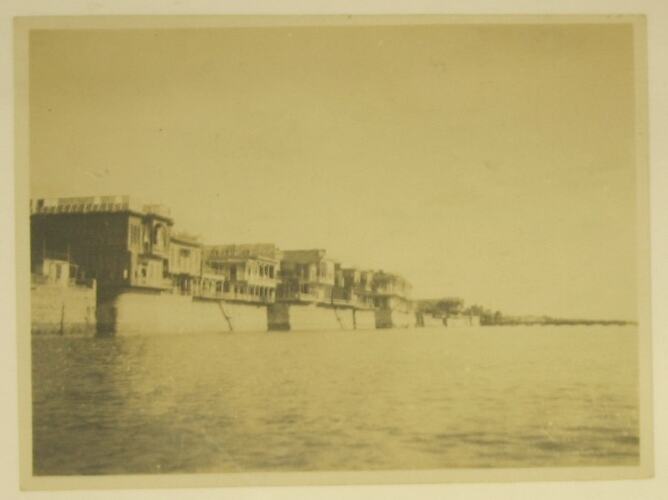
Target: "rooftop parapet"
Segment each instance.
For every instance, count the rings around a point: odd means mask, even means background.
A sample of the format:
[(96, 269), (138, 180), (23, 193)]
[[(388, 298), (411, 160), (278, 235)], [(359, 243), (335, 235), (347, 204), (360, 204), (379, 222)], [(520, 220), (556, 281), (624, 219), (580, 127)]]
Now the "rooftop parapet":
[(181, 231), (180, 232), (172, 233), (170, 236), (170, 240), (179, 243), (183, 244), (187, 244), (193, 246), (202, 247), (199, 236), (185, 232)]
[(281, 260), (282, 254), (276, 245), (272, 243), (258, 243), (254, 244), (235, 244), (213, 245), (207, 245), (204, 247), (205, 257), (208, 260), (215, 260), (220, 261), (240, 259), (262, 258), (277, 261)]
[(412, 285), (404, 278), (399, 275), (380, 271), (373, 274), (373, 288), (375, 293), (381, 295), (394, 295), (408, 297), (412, 289)]
[(326, 250), (322, 249), (310, 249), (306, 250), (286, 250), (282, 252), (281, 268), (283, 280), (296, 280), (305, 283), (309, 283), (334, 286), (336, 283), (336, 278), (338, 263), (334, 260), (326, 256)]
[(308, 263), (316, 263), (326, 258), (326, 250), (322, 249), (310, 249), (306, 250), (287, 250), (283, 251), (282, 259), (287, 262)]
[(94, 213), (125, 212), (130, 211), (148, 215), (156, 215), (164, 218), (171, 219), (171, 214), (169, 208), (160, 204), (144, 204), (139, 200), (126, 195), (119, 195), (115, 196), (66, 197), (60, 198), (47, 198), (31, 199), (30, 204), (30, 214), (37, 214), (87, 213)]

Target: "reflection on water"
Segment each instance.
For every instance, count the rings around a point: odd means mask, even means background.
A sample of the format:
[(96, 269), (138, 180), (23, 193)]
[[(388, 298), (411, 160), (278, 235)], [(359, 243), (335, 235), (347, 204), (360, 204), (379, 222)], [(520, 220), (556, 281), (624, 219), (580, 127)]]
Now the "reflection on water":
[(474, 329), (434, 329), (340, 332), (305, 332), (101, 338), (33, 337), (34, 474), (94, 474), (292, 470), (335, 470), (633, 464), (638, 462), (637, 343), (635, 327), (491, 327)]

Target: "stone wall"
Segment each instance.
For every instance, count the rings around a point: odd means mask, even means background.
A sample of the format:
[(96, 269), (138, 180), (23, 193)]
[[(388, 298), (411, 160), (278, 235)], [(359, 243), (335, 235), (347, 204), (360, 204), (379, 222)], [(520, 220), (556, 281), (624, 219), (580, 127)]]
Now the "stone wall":
[[(268, 307), (268, 324), (270, 330), (314, 331), (341, 330), (354, 330), (356, 326), (353, 309), (329, 306), (330, 305), (276, 303)], [(362, 319), (363, 323), (367, 324), (368, 320)]]
[(415, 313), (388, 309), (372, 310), (356, 310), (328, 305), (278, 303), (267, 306), (217, 300), (195, 299), (186, 295), (129, 290), (99, 299), (97, 310), (98, 331), (102, 334), (129, 335), (136, 334), (174, 334), (265, 331), (270, 330), (317, 331), (386, 328), (403, 328), (415, 326)]
[(420, 327), (444, 327), (445, 323), (444, 318), (440, 317), (435, 317), (428, 313), (416, 313), (416, 325)]
[(373, 310), (355, 310), (353, 314), (354, 314), (355, 329), (361, 330), (374, 329), (376, 328), (375, 319), (375, 314)]
[(31, 287), (31, 330), (33, 334), (75, 334), (94, 335), (96, 330), (96, 296), (95, 287), (81, 286), (63, 286), (59, 284), (36, 284)]
[(242, 332), (250, 332), (267, 331), (267, 307), (264, 305), (259, 305), (231, 302), (224, 302), (218, 304), (226, 317), (226, 325), (229, 327), (227, 331)]
[(479, 316), (460, 316), (458, 317), (450, 317), (446, 319), (445, 323), (447, 327), (463, 327), (480, 326), (480, 320)]
[(407, 312), (395, 310), (388, 308), (379, 308), (375, 310), (375, 320), (376, 328), (406, 328), (415, 326), (416, 322), (415, 315), (413, 312)]
[(128, 335), (139, 334), (149, 335), (156, 334), (178, 334), (261, 331), (267, 331), (267, 314), (265, 306), (248, 304), (232, 303), (215, 300), (194, 299), (190, 296), (173, 294), (145, 293), (134, 291), (125, 291), (101, 301), (98, 307), (99, 332), (103, 334)]

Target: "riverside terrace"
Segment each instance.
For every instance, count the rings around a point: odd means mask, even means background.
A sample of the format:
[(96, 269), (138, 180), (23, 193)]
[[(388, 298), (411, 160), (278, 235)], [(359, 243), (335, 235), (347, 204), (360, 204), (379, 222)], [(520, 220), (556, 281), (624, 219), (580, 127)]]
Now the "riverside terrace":
[(410, 286), (405, 279), (395, 274), (343, 267), (322, 249), (294, 250), (282, 251), (272, 244), (224, 245), (203, 245), (195, 237), (175, 232), (170, 210), (162, 205), (144, 204), (128, 196), (100, 196), (31, 200), (31, 253), (33, 267), (44, 253), (61, 252), (70, 256), (70, 262), (78, 267), (83, 277), (96, 280), (99, 295), (133, 289), (160, 294), (169, 293), (229, 301), (270, 304), (275, 302), (325, 304), (362, 309), (387, 308), (410, 308)]

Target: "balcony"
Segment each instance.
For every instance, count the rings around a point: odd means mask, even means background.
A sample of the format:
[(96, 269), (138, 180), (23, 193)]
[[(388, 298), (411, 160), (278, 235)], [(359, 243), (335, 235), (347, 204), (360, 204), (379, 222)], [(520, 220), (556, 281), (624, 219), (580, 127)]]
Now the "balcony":
[(167, 290), (172, 288), (172, 284), (171, 280), (164, 278), (153, 278), (146, 276), (136, 276), (131, 279), (129, 284), (134, 287), (145, 288), (152, 288), (162, 290)]
[(193, 296), (198, 298), (209, 299), (224, 300), (232, 302), (239, 302), (257, 304), (269, 304), (274, 303), (274, 296), (258, 296), (254, 295), (230, 292), (225, 292), (214, 289), (199, 289), (194, 291)]
[(310, 292), (307, 293), (299, 291), (291, 290), (281, 290), (277, 295), (278, 301), (287, 302), (294, 302), (311, 303), (321, 301), (320, 297), (316, 293)]

